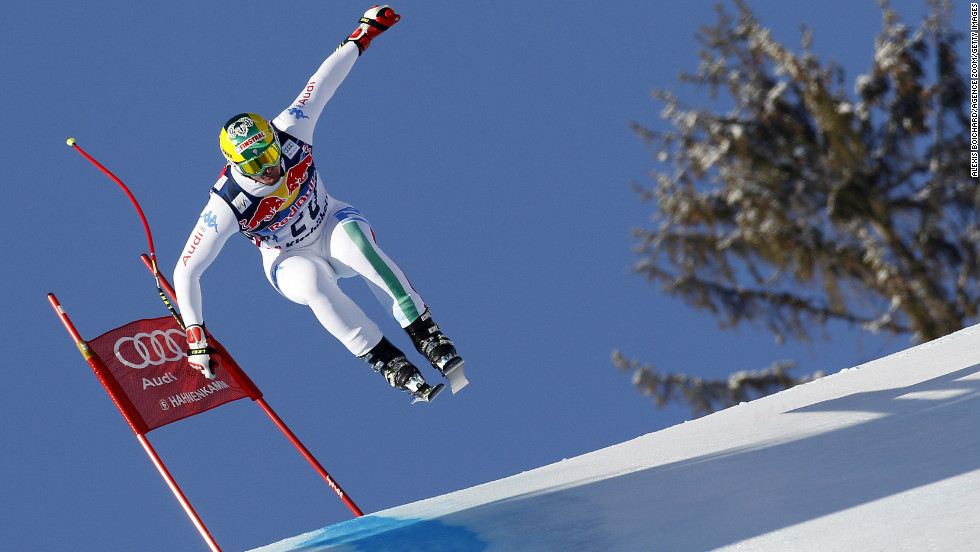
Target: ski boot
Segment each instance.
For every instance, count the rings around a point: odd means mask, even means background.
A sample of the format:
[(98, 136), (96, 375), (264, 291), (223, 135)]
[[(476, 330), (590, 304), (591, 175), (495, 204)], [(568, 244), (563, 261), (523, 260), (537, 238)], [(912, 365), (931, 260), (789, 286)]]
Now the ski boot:
[(413, 322), (405, 329), (419, 353), (426, 357), (432, 366), (449, 379), (452, 390), (454, 394), (468, 384), (462, 370), (464, 361), (457, 353), (452, 341), (442, 333), (438, 325), (432, 320), (430, 312), (426, 310), (417, 320)]
[(412, 403), (419, 402), (430, 402), (444, 389), (444, 384), (433, 386), (427, 384), (418, 369), (407, 360), (404, 355), (384, 337), (368, 354), (360, 357), (370, 364), (374, 370), (381, 373), (392, 387), (405, 391), (414, 397)]

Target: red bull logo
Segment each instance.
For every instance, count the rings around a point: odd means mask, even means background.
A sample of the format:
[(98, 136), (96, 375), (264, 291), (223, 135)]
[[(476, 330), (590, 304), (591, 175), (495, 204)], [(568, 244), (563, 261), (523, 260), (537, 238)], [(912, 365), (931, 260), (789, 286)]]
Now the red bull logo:
[(253, 231), (257, 229), (264, 223), (272, 220), (285, 203), (285, 199), (275, 196), (270, 196), (263, 199), (259, 202), (253, 215), (249, 221), (241, 221), (243, 228), (249, 231)]
[(308, 153), (302, 158), (299, 163), (288, 170), (286, 176), (286, 185), (290, 194), (294, 193), (308, 178), (309, 174), (309, 170), (312, 165), (312, 154)]
[[(301, 158), (300, 162), (288, 170), (282, 182), (276, 190), (259, 201), (253, 214), (248, 221), (240, 221), (243, 231), (255, 231), (278, 216), (280, 212), (292, 206), (296, 201), (300, 188), (309, 178), (310, 169), (313, 163), (312, 154), (308, 153)], [(287, 211), (287, 217), (291, 214)]]

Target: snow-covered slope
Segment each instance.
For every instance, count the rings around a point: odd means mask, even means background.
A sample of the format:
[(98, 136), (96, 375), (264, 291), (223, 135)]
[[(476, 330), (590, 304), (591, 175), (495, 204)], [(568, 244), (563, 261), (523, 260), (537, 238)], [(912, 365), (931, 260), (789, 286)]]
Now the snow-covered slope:
[(661, 551), (750, 550), (811, 551), (980, 550), (980, 327), (972, 327), (947, 337), (804, 385), (611, 447), (497, 481), (351, 520), (263, 547), (254, 552), (319, 551)]

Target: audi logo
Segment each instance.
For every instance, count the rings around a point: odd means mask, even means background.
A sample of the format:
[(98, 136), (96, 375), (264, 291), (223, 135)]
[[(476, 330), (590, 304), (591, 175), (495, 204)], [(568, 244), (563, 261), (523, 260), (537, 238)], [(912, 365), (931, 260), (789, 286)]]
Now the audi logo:
[[(161, 330), (155, 330), (149, 333), (142, 332), (130, 337), (124, 337), (117, 340), (114, 346), (114, 353), (117, 359), (124, 365), (134, 369), (142, 369), (152, 365), (157, 366), (167, 362), (176, 361), (186, 356), (183, 347), (185, 336), (181, 330), (176, 328), (165, 331)], [(173, 338), (176, 333), (177, 339)]]

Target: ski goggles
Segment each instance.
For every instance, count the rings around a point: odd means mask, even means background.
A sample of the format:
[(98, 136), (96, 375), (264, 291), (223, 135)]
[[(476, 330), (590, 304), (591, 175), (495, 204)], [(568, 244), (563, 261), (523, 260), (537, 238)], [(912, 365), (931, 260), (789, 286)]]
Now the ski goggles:
[(258, 156), (250, 160), (236, 163), (243, 173), (250, 176), (256, 176), (262, 174), (265, 169), (278, 163), (280, 158), (280, 150), (276, 144), (272, 144), (267, 148)]

